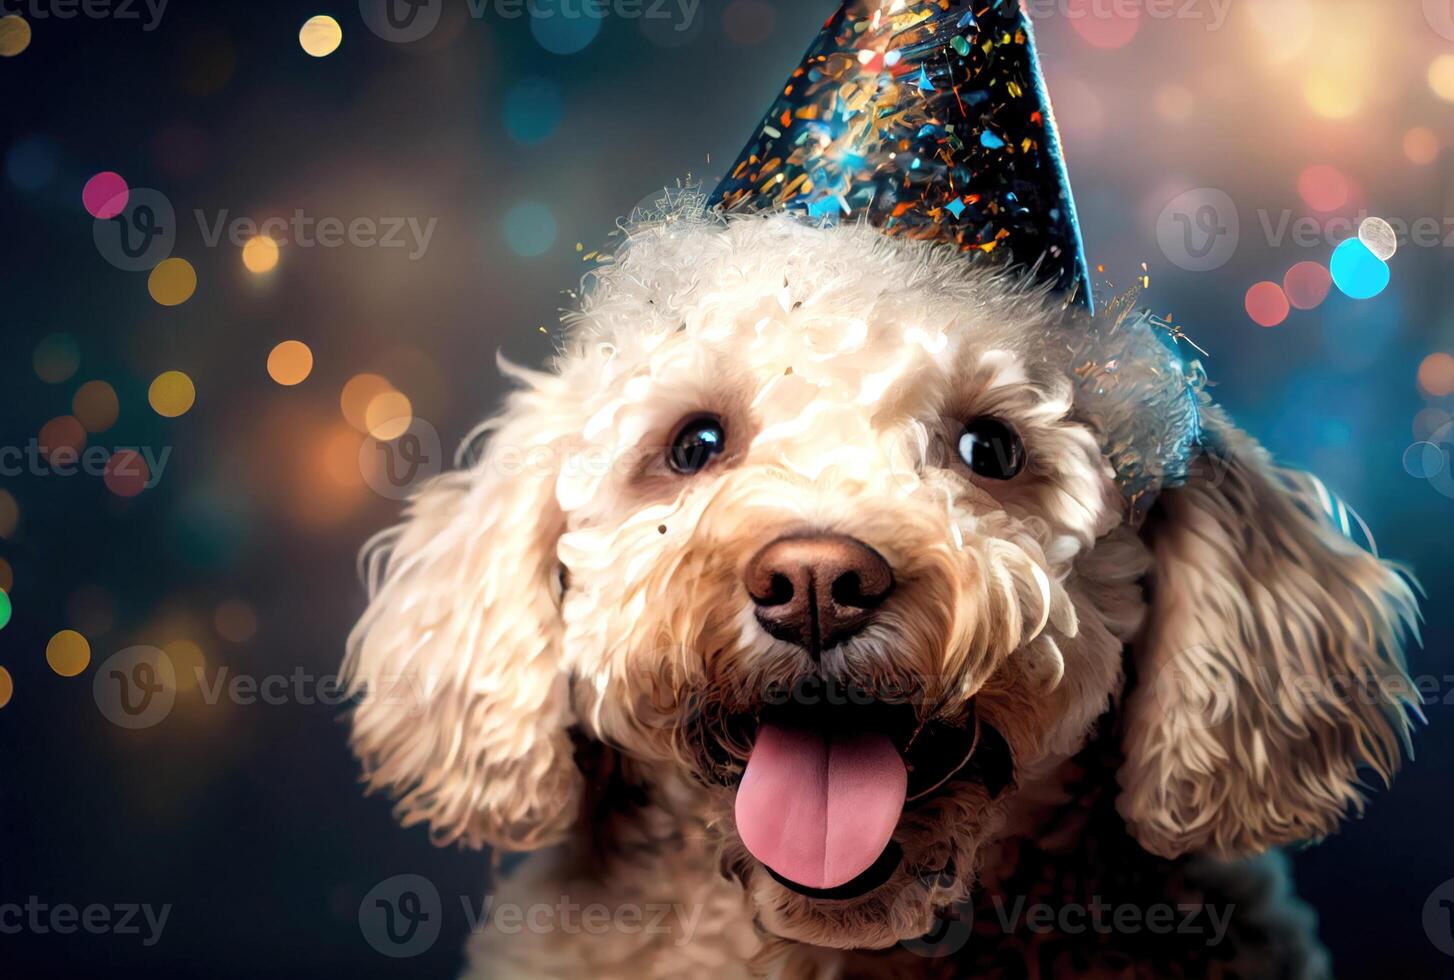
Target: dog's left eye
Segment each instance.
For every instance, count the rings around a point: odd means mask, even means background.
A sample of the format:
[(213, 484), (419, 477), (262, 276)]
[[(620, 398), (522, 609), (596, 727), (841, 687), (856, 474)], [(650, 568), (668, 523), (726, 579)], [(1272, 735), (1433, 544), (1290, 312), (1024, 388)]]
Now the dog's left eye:
[(704, 469), (713, 458), (724, 451), (726, 443), (726, 432), (720, 420), (712, 416), (702, 416), (690, 420), (683, 425), (674, 439), (668, 453), (668, 462), (672, 469), (684, 475), (694, 474)]
[(1018, 433), (1007, 423), (999, 419), (987, 417), (972, 420), (965, 424), (958, 443), (958, 451), (965, 464), (978, 476), (996, 480), (1009, 480), (1019, 474), (1025, 463), (1025, 447)]

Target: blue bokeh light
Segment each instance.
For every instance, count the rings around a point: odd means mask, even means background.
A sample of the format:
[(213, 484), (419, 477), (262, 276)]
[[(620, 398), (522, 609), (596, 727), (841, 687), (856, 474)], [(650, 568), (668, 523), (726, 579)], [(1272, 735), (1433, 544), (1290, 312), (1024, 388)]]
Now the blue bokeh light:
[(564, 112), (564, 99), (560, 86), (549, 79), (529, 78), (519, 81), (506, 95), (504, 109), (506, 129), (512, 139), (525, 144), (539, 143), (553, 135), (560, 126)]
[(510, 210), (504, 218), (503, 227), (506, 240), (512, 250), (521, 257), (536, 257), (544, 254), (555, 242), (558, 228), (554, 214), (547, 205), (536, 201), (523, 201)]
[(16, 188), (25, 191), (35, 191), (43, 188), (51, 182), (57, 171), (56, 151), (53, 142), (43, 137), (33, 136), (20, 139), (13, 143), (6, 154), (5, 167), (7, 177)]
[(1375, 297), (1386, 289), (1390, 281), (1389, 267), (1380, 259), (1357, 237), (1345, 241), (1335, 249), (1330, 264), (1330, 271), (1334, 282), (1342, 293), (1354, 299), (1367, 299)]
[(601, 31), (602, 18), (591, 14), (579, 5), (558, 0), (535, 0), (531, 12), (531, 31), (537, 42), (548, 51), (561, 55), (572, 54), (583, 50), (593, 42)]

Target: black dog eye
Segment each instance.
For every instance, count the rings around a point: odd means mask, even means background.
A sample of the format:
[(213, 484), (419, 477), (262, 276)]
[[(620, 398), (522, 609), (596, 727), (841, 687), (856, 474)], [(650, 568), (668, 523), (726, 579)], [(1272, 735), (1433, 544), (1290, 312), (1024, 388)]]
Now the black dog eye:
[(688, 421), (680, 430), (673, 441), (668, 454), (668, 462), (672, 469), (681, 474), (690, 475), (701, 471), (708, 465), (712, 458), (724, 451), (726, 442), (725, 428), (716, 417), (703, 416)]
[(971, 471), (981, 477), (997, 480), (1010, 480), (1023, 469), (1025, 461), (1025, 447), (1020, 437), (1010, 425), (996, 418), (979, 418), (966, 423), (958, 443), (959, 454)]

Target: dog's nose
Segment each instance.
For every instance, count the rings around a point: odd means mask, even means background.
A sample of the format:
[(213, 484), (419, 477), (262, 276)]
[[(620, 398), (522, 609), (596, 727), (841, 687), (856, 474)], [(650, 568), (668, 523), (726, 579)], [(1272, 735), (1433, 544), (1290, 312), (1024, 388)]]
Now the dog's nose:
[(805, 535), (780, 538), (766, 546), (749, 562), (745, 574), (746, 587), (757, 607), (757, 621), (774, 637), (803, 647), (815, 656), (860, 632), (895, 586), (891, 566), (878, 552), (855, 538), (839, 535)]

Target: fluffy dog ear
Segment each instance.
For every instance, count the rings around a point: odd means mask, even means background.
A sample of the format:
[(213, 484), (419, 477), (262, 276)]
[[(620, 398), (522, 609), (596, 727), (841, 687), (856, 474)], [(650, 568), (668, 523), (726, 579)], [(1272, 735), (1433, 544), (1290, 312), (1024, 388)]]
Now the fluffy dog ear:
[(353, 743), (371, 789), (384, 788), (399, 798), (398, 813), (405, 826), (426, 822), (435, 841), (527, 851), (557, 842), (575, 821), (583, 781), (573, 759), (567, 684), (560, 667), (559, 570), (555, 551), (563, 520), (554, 493), (557, 469), (548, 398), (538, 386), (514, 395), (503, 417), (486, 427), (494, 431), (482, 459), (468, 469), (439, 476), (410, 506), (404, 523), (383, 535), (365, 552), (372, 602), (350, 636), (345, 670), (351, 693), (362, 696), (353, 714)]
[(1266, 452), (1210, 406), (1205, 421), (1207, 453), (1195, 464), (1188, 484), (1163, 493), (1145, 528), (1152, 555), (1149, 617), (1134, 648), (1137, 685), (1126, 701), (1120, 811), (1145, 849), (1169, 857), (1197, 850), (1224, 856), (1252, 854), (1276, 845), (1322, 837), (1363, 804), (1358, 769), (1366, 766), (1388, 783), (1407, 744), (1417, 699), (1404, 667), (1402, 642), (1418, 626), (1416, 601), (1405, 578), (1340, 532), (1327, 517), (1328, 494), (1313, 477), (1276, 467)]

